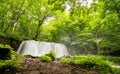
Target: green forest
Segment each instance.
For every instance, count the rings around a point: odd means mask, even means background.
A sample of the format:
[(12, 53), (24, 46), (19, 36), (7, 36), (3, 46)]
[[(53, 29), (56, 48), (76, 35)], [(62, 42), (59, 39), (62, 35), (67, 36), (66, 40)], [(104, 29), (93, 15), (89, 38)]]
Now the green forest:
[[(21, 42), (25, 40), (33, 40), (40, 41), (53, 42), (65, 44), (69, 50), (72, 56), (73, 55), (78, 55), (82, 54), (85, 55), (89, 54), (109, 56), (119, 57), (120, 55), (120, 0), (0, 0), (0, 43), (3, 44), (7, 44), (11, 46), (16, 51)], [(63, 61), (69, 62), (70, 60), (63, 58)], [(78, 59), (80, 58), (78, 57), (74, 57)], [(85, 73), (88, 74), (90, 73)], [(105, 74), (107, 73), (102, 73)], [(115, 73), (118, 74), (120, 73)]]

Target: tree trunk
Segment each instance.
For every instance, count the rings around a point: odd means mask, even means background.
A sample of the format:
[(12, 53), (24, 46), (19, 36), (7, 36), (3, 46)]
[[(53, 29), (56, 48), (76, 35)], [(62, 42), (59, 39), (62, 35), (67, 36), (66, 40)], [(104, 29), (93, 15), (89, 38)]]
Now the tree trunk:
[(38, 24), (35, 34), (36, 35), (32, 38), (35, 40), (37, 39), (40, 33), (40, 28), (42, 25), (44, 21), (47, 17), (47, 15), (43, 15), (45, 16), (40, 20), (39, 19)]

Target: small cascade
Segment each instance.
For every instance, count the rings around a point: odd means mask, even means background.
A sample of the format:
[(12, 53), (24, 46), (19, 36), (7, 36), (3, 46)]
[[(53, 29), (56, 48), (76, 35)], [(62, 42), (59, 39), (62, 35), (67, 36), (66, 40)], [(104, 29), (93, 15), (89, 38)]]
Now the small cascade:
[(17, 53), (19, 54), (26, 55), (37, 56), (41, 56), (45, 54), (49, 53), (50, 50), (54, 50), (56, 54), (56, 58), (59, 58), (63, 56), (67, 56), (68, 54), (68, 52), (66, 46), (64, 44), (49, 42), (42, 42), (31, 40), (27, 40), (29, 41), (23, 41), (19, 47)]

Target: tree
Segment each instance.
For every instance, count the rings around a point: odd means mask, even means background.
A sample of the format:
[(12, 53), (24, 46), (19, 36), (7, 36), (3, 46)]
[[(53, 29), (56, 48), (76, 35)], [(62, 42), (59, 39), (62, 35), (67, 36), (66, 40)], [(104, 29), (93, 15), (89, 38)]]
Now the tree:
[[(45, 36), (45, 40), (48, 36), (49, 37), (48, 41), (53, 41), (62, 42), (72, 47), (73, 47), (74, 50), (72, 51), (77, 51), (79, 50), (83, 53), (94, 53), (101, 54), (108, 51), (108, 53), (112, 50), (119, 50), (119, 41), (120, 43), (119, 34), (119, 11), (115, 9), (119, 9), (118, 5), (115, 4), (119, 4), (119, 0), (114, 2), (112, 2), (108, 0), (102, 1), (103, 0), (96, 1), (98, 0), (94, 0), (90, 7), (89, 7), (86, 5), (82, 6), (81, 4), (83, 3), (79, 2), (78, 1), (77, 5), (75, 0), (73, 1), (68, 1), (68, 3), (71, 7), (70, 12), (68, 13), (60, 13), (60, 12), (57, 14), (61, 16), (54, 17), (54, 18), (51, 22), (46, 28), (48, 29), (47, 32), (44, 32), (46, 37)], [(113, 5), (109, 3), (113, 3), (118, 7), (109, 7), (109, 9), (107, 5), (113, 6)], [(114, 9), (111, 9), (112, 8)], [(76, 47), (76, 50), (75, 49)]]
[[(100, 54), (118, 50), (120, 50), (120, 23), (120, 0), (93, 0), (91, 6), (88, 6), (88, 0), (27, 0), (21, 1), (15, 0), (11, 0), (5, 1), (7, 0), (1, 0), (0, 5), (0, 31), (0, 35), (4, 36), (3, 33), (5, 33), (9, 37), (13, 37), (22, 40), (29, 39), (33, 39), (43, 41), (60, 42), (65, 44), (70, 47), (73, 51), (77, 51), (78, 53), (82, 53), (86, 54), (87, 53)], [(48, 24), (45, 23), (47, 20), (51, 20), (46, 23)], [(66, 9), (69, 7), (69, 10)]]
[[(29, 39), (33, 39), (37, 40), (38, 36), (40, 35), (40, 31), (41, 27), (44, 23), (44, 21), (48, 18), (46, 17), (50, 17), (56, 14), (54, 13), (59, 10), (63, 11), (64, 10), (64, 6), (63, 5), (65, 1), (64, 0), (58, 1), (60, 0), (36, 0), (38, 1), (32, 0), (16, 1), (13, 0), (5, 1), (2, 0), (0, 4), (0, 10), (1, 8), (0, 12), (1, 20), (0, 18), (1, 30), (2, 32), (9, 33), (15, 35), (13, 34), (23, 37), (27, 37)], [(25, 32), (27, 33), (24, 33)]]

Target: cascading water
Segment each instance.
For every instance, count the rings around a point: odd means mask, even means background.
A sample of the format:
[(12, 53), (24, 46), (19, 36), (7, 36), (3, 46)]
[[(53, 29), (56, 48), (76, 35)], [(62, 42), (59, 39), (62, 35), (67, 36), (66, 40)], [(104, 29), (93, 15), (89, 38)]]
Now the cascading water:
[(18, 49), (17, 53), (19, 54), (26, 55), (37, 56), (41, 56), (45, 54), (49, 53), (50, 50), (54, 50), (56, 54), (56, 58), (59, 58), (63, 56), (67, 56), (68, 54), (68, 52), (66, 46), (63, 44), (56, 43), (50, 42), (42, 42), (31, 40), (27, 40), (29, 41), (23, 41)]

